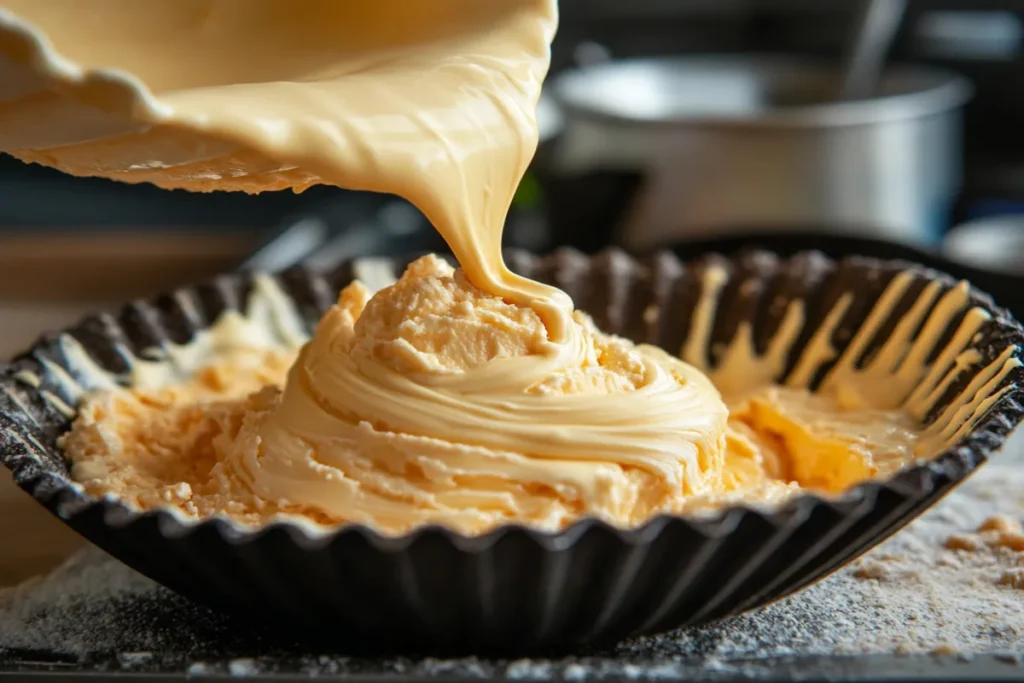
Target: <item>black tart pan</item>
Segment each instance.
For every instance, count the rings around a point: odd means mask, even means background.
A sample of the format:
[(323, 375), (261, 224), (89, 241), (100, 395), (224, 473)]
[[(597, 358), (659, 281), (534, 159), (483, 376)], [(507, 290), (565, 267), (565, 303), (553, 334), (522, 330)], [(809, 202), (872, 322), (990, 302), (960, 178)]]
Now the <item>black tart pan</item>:
[[(114, 377), (125, 378), (136, 357), (156, 358), (169, 344), (183, 344), (228, 310), (244, 310), (254, 286), (253, 275), (238, 274), (125, 306), (119, 313), (94, 315), (61, 333), (43, 337), (32, 349), (0, 369), (0, 461), (13, 471), (17, 484), (78, 533), (137, 570), (189, 598), (346, 648), (417, 652), (519, 653), (562, 650), (715, 620), (769, 603), (809, 585), (871, 548), (914, 518), (977, 468), (1021, 420), (1024, 374), (1019, 367), (1005, 377), (999, 398), (961, 441), (925, 464), (910, 467), (888, 481), (864, 483), (837, 497), (801, 496), (774, 510), (733, 506), (702, 517), (663, 516), (628, 531), (587, 519), (555, 534), (512, 525), (472, 538), (433, 525), (399, 538), (384, 537), (367, 527), (351, 525), (317, 537), (286, 521), (248, 532), (219, 518), (190, 524), (162, 509), (139, 514), (112, 500), (89, 497), (73, 484), (57, 441), (73, 421), (76, 404), (96, 373), (83, 373), (77, 348)], [(908, 263), (849, 258), (834, 261), (812, 252), (783, 259), (761, 251), (731, 258), (705, 256), (687, 263), (666, 252), (638, 261), (614, 250), (590, 258), (571, 250), (541, 258), (509, 252), (512, 269), (564, 288), (602, 329), (678, 352), (687, 336), (709, 266), (724, 267), (728, 278), (719, 292), (707, 350), (710, 360), (746, 319), (759, 349), (779, 325), (784, 303), (801, 299), (806, 312), (804, 328), (790, 351), (787, 373), (812, 333), (842, 294), (854, 299), (831, 338), (841, 352), (889, 282), (901, 271), (913, 274), (912, 296), (933, 280), (954, 287), (952, 278)], [(309, 330), (353, 276), (367, 271), (397, 275), (411, 259), (383, 259), (373, 263), (347, 262), (320, 274), (299, 267), (274, 276)], [(1020, 325), (984, 295), (971, 290), (970, 301), (992, 315), (973, 341), (979, 363), (965, 369), (942, 401), (950, 401), (981, 368), (1011, 346), (1019, 358), (1024, 339)], [(910, 308), (912, 295), (891, 310), (893, 323)]]

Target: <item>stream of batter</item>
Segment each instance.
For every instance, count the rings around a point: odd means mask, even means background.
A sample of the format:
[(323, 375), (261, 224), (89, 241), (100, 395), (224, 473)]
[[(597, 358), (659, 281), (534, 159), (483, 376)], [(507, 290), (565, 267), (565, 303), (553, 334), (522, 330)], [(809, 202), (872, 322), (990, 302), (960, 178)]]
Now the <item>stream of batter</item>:
[[(585, 515), (633, 526), (659, 512), (680, 512), (735, 500), (778, 501), (805, 487), (835, 492), (866, 478), (883, 476), (921, 457), (919, 420), (902, 403), (851, 405), (843, 391), (813, 395), (803, 387), (745, 386), (723, 400), (709, 367), (599, 332), (563, 291), (513, 274), (503, 262), (500, 247), (505, 216), (537, 144), (536, 109), (558, 18), (555, 0), (303, 0), (46, 0), (12, 0), (1, 16), (0, 53), (46, 72), (49, 85), (0, 106), (3, 150), (72, 173), (195, 190), (299, 190), (318, 183), (396, 194), (410, 200), (433, 222), (459, 261), (458, 272), (432, 256), (416, 261), (397, 282), (374, 295), (358, 281), (346, 289), (301, 350), (252, 347), (243, 337), (217, 343), (225, 352), (171, 387), (107, 391), (86, 399), (65, 444), (75, 478), (95, 494), (113, 494), (141, 508), (167, 504), (197, 518), (222, 513), (249, 525), (290, 513), (328, 524), (361, 521), (393, 534), (433, 521), (473, 534), (511, 520), (557, 529)], [(69, 103), (124, 120), (126, 127), (76, 137)], [(972, 395), (957, 407), (966, 411), (947, 438), (971, 420), (979, 405)], [(40, 58), (41, 33), (62, 60)], [(893, 352), (893, 369), (906, 357), (908, 347)], [(835, 386), (859, 387), (852, 374)], [(115, 78), (88, 70), (116, 68)], [(933, 368), (922, 362), (918, 381)], [(823, 342), (817, 362), (829, 357)]]

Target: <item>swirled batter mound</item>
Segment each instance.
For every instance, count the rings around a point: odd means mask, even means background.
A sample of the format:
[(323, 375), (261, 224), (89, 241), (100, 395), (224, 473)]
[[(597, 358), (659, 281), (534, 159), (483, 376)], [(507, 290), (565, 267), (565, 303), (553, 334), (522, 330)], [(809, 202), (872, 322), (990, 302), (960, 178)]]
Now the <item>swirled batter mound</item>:
[[(181, 388), (149, 394), (118, 391), (87, 402), (66, 444), (75, 477), (97, 493), (111, 493), (145, 507), (159, 488), (160, 498), (196, 515), (227, 513), (253, 523), (280, 512), (298, 512), (323, 522), (357, 521), (396, 533), (422, 523), (437, 522), (471, 533), (512, 519), (553, 529), (587, 514), (630, 525), (661, 511), (674, 509), (685, 495), (708, 495), (719, 486), (724, 462), (727, 409), (710, 381), (694, 368), (657, 350), (601, 334), (584, 314), (574, 313), (565, 343), (552, 342), (537, 311), (481, 292), (439, 258), (426, 257), (414, 263), (397, 283), (373, 297), (358, 281), (344, 290), (290, 370), (284, 390), (272, 386), (237, 400), (209, 401), (212, 389), (204, 373), (196, 377), (194, 389)], [(147, 405), (158, 410), (161, 420), (146, 420)], [(253, 388), (243, 384), (231, 389), (237, 395)], [(178, 478), (165, 476), (180, 463)], [(179, 400), (191, 390), (195, 400)]]
[(801, 390), (767, 387), (732, 400), (731, 410), (705, 374), (662, 351), (599, 332), (585, 314), (574, 312), (564, 342), (553, 343), (537, 311), (482, 292), (440, 259), (429, 256), (414, 262), (397, 283), (373, 296), (357, 281), (344, 290), (299, 356), (247, 349), (243, 340), (187, 382), (155, 391), (117, 390), (87, 398), (65, 443), (74, 478), (95, 495), (110, 494), (140, 509), (168, 504), (195, 518), (224, 514), (245, 525), (259, 525), (279, 515), (298, 515), (322, 524), (363, 523), (393, 535), (430, 522), (472, 534), (512, 521), (555, 530), (587, 515), (632, 527), (661, 512), (685, 512), (739, 501), (773, 503), (808, 487), (831, 492), (897, 469), (912, 459), (916, 432), (910, 417), (894, 411), (845, 411), (834, 399)]

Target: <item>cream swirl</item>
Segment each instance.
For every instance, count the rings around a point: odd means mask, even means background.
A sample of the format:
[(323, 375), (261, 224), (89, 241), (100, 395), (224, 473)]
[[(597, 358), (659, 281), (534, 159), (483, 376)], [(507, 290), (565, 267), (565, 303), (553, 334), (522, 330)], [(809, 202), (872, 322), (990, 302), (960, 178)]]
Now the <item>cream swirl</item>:
[(300, 504), (318, 509), (331, 518), (374, 521), (388, 529), (433, 520), (466, 530), (503, 516), (558, 527), (568, 518), (590, 513), (621, 523), (671, 509), (685, 496), (709, 493), (718, 483), (724, 463), (727, 410), (716, 389), (702, 373), (658, 350), (599, 333), (581, 313), (569, 318), (567, 342), (552, 342), (537, 312), (482, 292), (436, 257), (425, 257), (412, 265), (398, 283), (371, 298), (358, 282), (346, 289), (321, 321), (314, 336), (291, 369), (283, 395), (266, 403), (242, 430), (232, 452), (235, 469), (258, 496), (285, 506)]

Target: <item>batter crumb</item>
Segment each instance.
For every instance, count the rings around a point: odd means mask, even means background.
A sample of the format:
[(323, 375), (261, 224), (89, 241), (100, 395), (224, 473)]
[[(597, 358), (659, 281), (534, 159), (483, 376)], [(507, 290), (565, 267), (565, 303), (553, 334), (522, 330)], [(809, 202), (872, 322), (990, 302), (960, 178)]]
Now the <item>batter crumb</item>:
[[(995, 585), (1024, 590), (1024, 530), (1019, 520), (1004, 514), (989, 516), (971, 533), (961, 533), (950, 535), (943, 544), (947, 549), (986, 557), (988, 562), (1000, 564), (1004, 567), (1009, 563), (1021, 565), (1017, 567), (1006, 568), (996, 575)], [(956, 552), (937, 559), (936, 564), (942, 566), (955, 566), (960, 560), (956, 558)], [(992, 582), (993, 573), (987, 573), (983, 575), (976, 575), (971, 579), (975, 583)]]
[(996, 515), (988, 518), (978, 526), (977, 530), (972, 533), (951, 535), (944, 544), (947, 549), (975, 552), (988, 548), (994, 551), (1024, 552), (1024, 531), (1020, 522), (1005, 515)]
[(998, 546), (1004, 548), (1017, 552), (1024, 552), (1024, 534), (1018, 533), (1003, 533), (999, 535)]
[(1020, 522), (1005, 515), (994, 515), (985, 520), (978, 528), (978, 533), (983, 533), (989, 531), (1012, 534), (1020, 534), (1024, 531)]
[(944, 545), (947, 549), (974, 552), (981, 550), (986, 546), (983, 541), (977, 534), (956, 534), (949, 537), (946, 541)]
[(1005, 571), (999, 579), (999, 584), (1011, 587), (1017, 589), (1024, 590), (1024, 568), (1017, 568)]
[(889, 569), (886, 565), (879, 561), (873, 560), (867, 560), (860, 564), (853, 572), (855, 577), (867, 580), (885, 580), (889, 575)]

